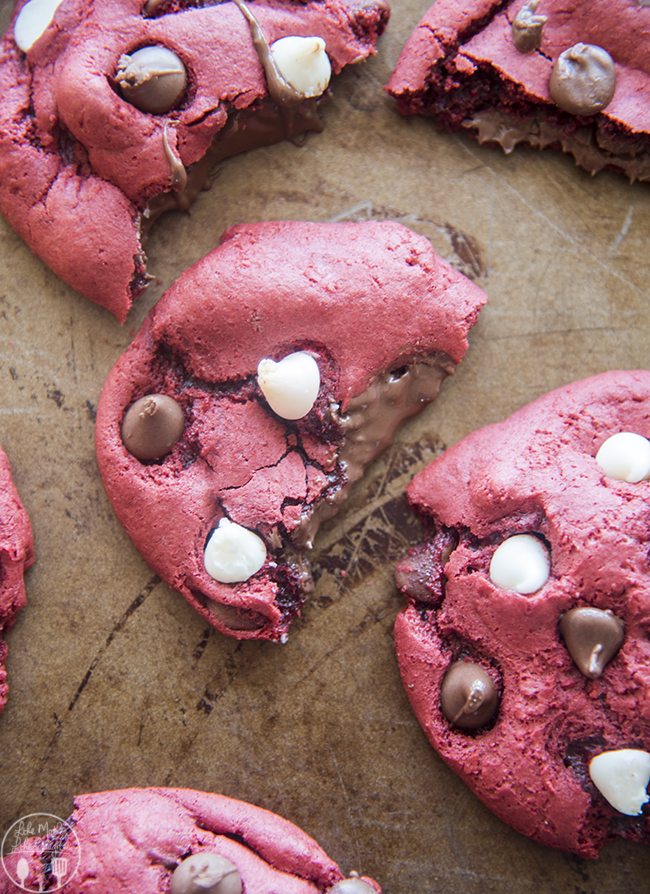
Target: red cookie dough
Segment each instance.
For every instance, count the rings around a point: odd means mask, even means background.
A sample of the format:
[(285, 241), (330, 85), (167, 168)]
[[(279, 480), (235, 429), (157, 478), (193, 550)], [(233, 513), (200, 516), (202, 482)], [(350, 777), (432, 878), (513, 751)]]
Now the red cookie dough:
[[(286, 135), (319, 128), (313, 99), (288, 122), (269, 97), (268, 84), (245, 17), (233, 2), (209, 4), (180, 0), (145, 4), (144, 0), (62, 0), (49, 27), (25, 55), (14, 42), (14, 18), (0, 47), (0, 211), (40, 258), (77, 291), (124, 320), (134, 299), (147, 284), (146, 261), (141, 242), (141, 227), (166, 208), (188, 206), (206, 181), (212, 164), (232, 154), (282, 139)], [(385, 0), (309, 0), (303, 3), (275, 0), (250, 3), (269, 43), (287, 35), (323, 37), (334, 74), (372, 54), (389, 16)], [(121, 55), (156, 44), (175, 52), (187, 70), (188, 85), (179, 103), (166, 114), (151, 114), (139, 110), (122, 96), (116, 78)], [(189, 172), (188, 188), (175, 193), (172, 185), (182, 186), (183, 165)], [(25, 3), (18, 0), (16, 16)]]
[[(393, 222), (335, 223), (270, 222), (231, 228), (219, 247), (183, 274), (160, 301), (108, 377), (98, 405), (97, 456), (107, 493), (121, 522), (148, 563), (214, 627), (238, 638), (284, 639), (312, 584), (305, 556), (320, 521), (334, 515), (351, 484), (360, 477), (366, 464), (387, 446), (400, 422), (434, 399), (442, 381), (466, 352), (468, 332), (486, 298), (481, 290), (437, 256), (426, 239)], [(257, 383), (256, 370), (263, 357), (279, 360), (295, 352), (307, 352), (317, 361), (321, 382), (314, 408), (303, 418), (291, 423), (272, 412)], [(183, 407), (186, 429), (168, 454), (160, 460), (141, 461), (126, 450), (121, 431), (126, 412), (135, 401), (148, 394), (169, 396)], [(268, 553), (262, 568), (243, 583), (221, 584), (207, 573), (202, 555), (209, 536), (224, 517), (262, 537)]]
[[(241, 880), (244, 894), (337, 894), (346, 890), (337, 886), (344, 878), (342, 871), (313, 840), (293, 824), (264, 809), (223, 796), (184, 789), (129, 789), (76, 796), (73, 815), (45, 838), (30, 838), (4, 860), (4, 873), (0, 868), (0, 894), (12, 894), (21, 890), (49, 890), (61, 883), (66, 894), (152, 894), (170, 891), (171, 879), (178, 865), (192, 855), (218, 855), (233, 865), (233, 875)], [(366, 878), (356, 880), (359, 894), (381, 893), (376, 881)], [(27, 860), (30, 874), (18, 873), (18, 860)], [(229, 892), (235, 887), (205, 887), (200, 890)], [(55, 882), (52, 869), (58, 857), (60, 874)], [(13, 883), (23, 876), (23, 887)], [(199, 888), (186, 887), (187, 894)]]
[[(629, 817), (610, 806), (591, 781), (587, 764), (596, 753), (627, 748), (650, 751), (650, 480), (630, 484), (607, 476), (594, 459), (602, 442), (623, 430), (650, 437), (650, 371), (610, 372), (552, 391), (503, 421), (474, 432), (416, 476), (408, 489), (408, 499), (428, 530), (428, 538), (398, 565), (397, 580), (409, 603), (396, 620), (395, 641), (403, 683), (417, 717), (432, 745), (474, 792), (502, 820), (539, 842), (594, 859), (605, 842), (617, 836), (650, 843), (650, 812)], [(597, 679), (589, 678), (572, 658), (560, 627), (560, 618), (576, 606), (611, 611), (624, 625), (624, 641)], [(463, 731), (448, 721), (441, 710), (441, 684), (451, 664), (460, 659), (478, 664), (491, 678), (501, 699), (495, 716), (480, 729)], [(523, 596), (491, 582), (490, 560), (501, 541), (523, 532), (543, 538), (550, 550), (550, 578), (537, 592)]]
[(7, 680), (6, 661), (8, 653), (8, 646), (1, 637), (11, 627), (20, 611), (24, 608), (26, 601), (23, 578), (25, 570), (33, 564), (33, 539), (30, 523), (11, 478), (9, 463), (4, 453), (0, 448), (0, 712), (6, 704), (9, 688)]
[[(459, 0), (438, 0), (425, 15), (407, 43), (387, 86), (401, 114), (433, 116), (444, 129), (464, 130), (482, 142), (497, 142), (508, 153), (520, 142), (537, 148), (554, 147), (569, 152), (580, 166), (593, 173), (605, 168), (622, 171), (632, 180), (650, 181), (650, 7), (642, 0), (591, 0), (587, 2), (542, 0), (531, 10), (529, 0), (478, 0), (472, 4)], [(549, 92), (552, 71), (560, 55), (580, 43), (605, 49), (613, 59), (616, 77), (614, 96), (604, 109), (580, 116), (561, 110)], [(523, 52), (515, 46), (512, 25), (526, 5), (530, 15), (544, 17), (539, 48)], [(594, 83), (602, 83), (603, 71), (593, 69)], [(579, 62), (574, 74), (583, 66)], [(591, 87), (582, 92), (592, 94)]]

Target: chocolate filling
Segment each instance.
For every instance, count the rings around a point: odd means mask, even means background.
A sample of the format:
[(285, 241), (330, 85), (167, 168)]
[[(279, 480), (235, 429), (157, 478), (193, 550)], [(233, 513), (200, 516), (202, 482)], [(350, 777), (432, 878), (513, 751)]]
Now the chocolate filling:
[(181, 178), (179, 167), (182, 163), (169, 146), (167, 131), (162, 132), (166, 142), (165, 151), (170, 164), (174, 188), (151, 199), (143, 213), (142, 230), (144, 235), (148, 235), (153, 224), (162, 214), (172, 210), (188, 210), (202, 191), (208, 187), (215, 167), (227, 158), (288, 139), (297, 142), (300, 136), (310, 132), (320, 132), (323, 128), (317, 110), (319, 99), (306, 100), (294, 110), (291, 120), (291, 130), (287, 130), (287, 119), (272, 100), (265, 100), (253, 108), (232, 113), (228, 124), (217, 134), (205, 155), (197, 162), (185, 170), (185, 177)]
[(298, 546), (310, 548), (321, 524), (336, 514), (342, 502), (346, 499), (353, 484), (363, 476), (365, 468), (389, 446), (402, 422), (414, 415), (435, 399), (445, 377), (452, 372), (454, 364), (446, 355), (440, 353), (424, 359), (411, 359), (377, 376), (364, 392), (352, 398), (344, 415), (337, 416), (344, 437), (336, 459), (343, 474), (343, 483), (329, 499), (310, 507), (299, 527), (291, 536)]
[(631, 137), (611, 126), (604, 119), (589, 125), (577, 125), (573, 131), (548, 118), (541, 109), (528, 116), (513, 116), (491, 108), (477, 113), (462, 124), (464, 128), (475, 130), (479, 143), (497, 142), (506, 153), (510, 153), (518, 143), (526, 143), (535, 148), (559, 147), (573, 156), (578, 164), (592, 174), (607, 168), (620, 168), (631, 180), (650, 181), (650, 138), (644, 135)]

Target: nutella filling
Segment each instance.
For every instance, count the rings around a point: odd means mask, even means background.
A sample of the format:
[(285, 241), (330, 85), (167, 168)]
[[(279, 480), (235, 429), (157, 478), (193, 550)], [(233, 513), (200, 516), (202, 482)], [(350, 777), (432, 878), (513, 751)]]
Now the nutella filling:
[[(145, 236), (159, 216), (171, 210), (188, 210), (202, 191), (209, 187), (212, 173), (218, 164), (230, 157), (279, 142), (287, 138), (286, 125), (274, 102), (265, 101), (258, 107), (233, 113), (229, 123), (217, 135), (205, 155), (197, 162), (186, 169), (186, 185), (181, 189), (162, 193), (150, 200), (142, 216), (142, 228)], [(322, 124), (315, 113), (316, 100), (307, 100), (296, 108), (293, 119), (294, 133), (322, 132)], [(164, 149), (169, 160), (173, 183), (178, 179), (178, 166), (183, 164), (170, 150)]]
[(172, 177), (172, 189), (177, 193), (185, 194), (188, 186), (188, 176), (187, 171), (180, 158), (173, 150), (169, 142), (168, 133), (168, 124), (166, 123), (163, 130), (163, 146), (165, 154), (170, 166)]
[(518, 143), (527, 143), (535, 148), (545, 148), (558, 143), (566, 153), (570, 153), (580, 165), (593, 174), (610, 166), (622, 169), (631, 180), (650, 181), (650, 156), (646, 139), (640, 139), (637, 148), (631, 145), (630, 138), (607, 133), (599, 123), (577, 127), (570, 133), (566, 127), (546, 119), (543, 113), (522, 117), (515, 117), (496, 110), (487, 109), (476, 113), (463, 123), (465, 128), (477, 130), (478, 143), (497, 142), (506, 153), (510, 153)]
[(353, 484), (361, 478), (367, 466), (389, 446), (402, 422), (416, 414), (435, 398), (446, 376), (452, 372), (454, 365), (447, 355), (439, 353), (426, 358), (411, 359), (377, 376), (362, 393), (352, 398), (345, 413), (338, 418), (343, 434), (343, 441), (337, 457), (338, 465), (344, 475), (344, 483), (332, 496), (309, 509), (300, 525), (293, 533), (292, 539), (298, 546), (311, 548), (319, 526), (337, 513), (341, 503), (346, 499)]

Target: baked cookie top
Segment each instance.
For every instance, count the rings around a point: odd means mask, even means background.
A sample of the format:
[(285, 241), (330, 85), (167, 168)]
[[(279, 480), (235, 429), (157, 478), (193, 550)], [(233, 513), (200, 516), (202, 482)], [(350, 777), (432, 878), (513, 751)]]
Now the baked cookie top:
[(25, 591), (23, 579), (25, 570), (33, 564), (33, 538), (30, 522), (13, 483), (8, 459), (0, 447), (0, 712), (6, 704), (9, 688), (7, 680), (6, 662), (8, 651), (7, 645), (1, 637), (11, 626), (26, 603)]
[(396, 645), (403, 681), (418, 719), (436, 750), (496, 815), (535, 840), (594, 858), (603, 844), (616, 835), (650, 843), (650, 819), (645, 788), (650, 776), (650, 669), (650, 371), (607, 373), (554, 390), (502, 422), (474, 432), (417, 475), (408, 489), (408, 499), (427, 527), (427, 539), (398, 566), (397, 581), (409, 604), (396, 620)]
[(221, 246), (183, 274), (160, 301), (108, 377), (98, 405), (97, 452), (100, 470), (114, 509), (146, 561), (217, 629), (241, 638), (284, 639), (312, 584), (305, 555), (321, 522), (332, 516), (367, 464), (387, 446), (400, 422), (427, 405), (467, 348), (467, 334), (485, 300), (483, 292), (435, 254), (428, 240), (393, 222), (335, 223), (270, 222), (237, 227), (225, 233)]
[(650, 8), (644, 0), (593, 0), (589, 3), (554, 0), (484, 0), (469, 4), (456, 0), (437, 0), (424, 16), (406, 44), (387, 86), (402, 113), (432, 115), (444, 126), (468, 131), (482, 142), (498, 142), (507, 153), (522, 141), (538, 147), (560, 146), (592, 173), (606, 167), (621, 169), (632, 179), (650, 180), (650, 58), (647, 49), (650, 39)]
[(142, 225), (176, 201), (186, 208), (207, 180), (211, 164), (244, 149), (319, 128), (315, 105), (327, 89), (329, 75), (372, 54), (389, 15), (385, 0), (330, 0), (200, 3), (189, 0), (53, 0), (18, 2), (15, 17), (0, 46), (0, 210), (35, 252), (71, 286), (124, 320), (134, 298), (148, 280), (140, 233)]
[(124, 892), (131, 894), (236, 894), (277, 891), (286, 894), (376, 894), (381, 891), (375, 881), (355, 874), (346, 880), (339, 866), (307, 835), (290, 822), (266, 810), (225, 796), (183, 789), (153, 788), (111, 791), (75, 797), (73, 814), (46, 837), (26, 839), (17, 851), (4, 857), (4, 871), (0, 877), (1, 894), (22, 890), (43, 890), (54, 882), (69, 894), (100, 894)]

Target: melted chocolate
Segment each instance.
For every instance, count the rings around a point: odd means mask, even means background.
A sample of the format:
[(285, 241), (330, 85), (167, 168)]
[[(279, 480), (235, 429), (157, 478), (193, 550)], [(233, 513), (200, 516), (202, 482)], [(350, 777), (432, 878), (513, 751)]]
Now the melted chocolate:
[(351, 399), (344, 414), (339, 420), (343, 434), (343, 443), (336, 458), (345, 475), (344, 484), (327, 499), (316, 506), (309, 515), (305, 516), (292, 536), (295, 543), (303, 547), (310, 547), (321, 524), (336, 514), (339, 506), (347, 497), (351, 486), (361, 478), (367, 465), (380, 455), (393, 440), (396, 430), (403, 421), (419, 412), (424, 406), (434, 400), (444, 379), (453, 370), (453, 362), (443, 353), (426, 358), (418, 358), (403, 362), (398, 371), (396, 366), (374, 379), (365, 391)]
[(259, 22), (244, 0), (232, 0), (246, 19), (250, 28), (252, 41), (266, 76), (267, 84), (271, 98), (281, 106), (298, 104), (304, 101), (305, 97), (285, 80), (276, 64), (269, 44), (261, 29)]
[(180, 158), (174, 151), (169, 143), (168, 132), (168, 123), (165, 123), (163, 130), (163, 146), (166, 157), (170, 165), (173, 191), (177, 193), (183, 193), (182, 197), (185, 201), (181, 204), (181, 199), (179, 196), (178, 207), (186, 211), (189, 207), (189, 203), (183, 208), (187, 201), (186, 191), (188, 186), (188, 173)]
[(259, 630), (266, 626), (268, 620), (263, 614), (247, 609), (239, 609), (234, 606), (219, 603), (194, 591), (195, 596), (199, 597), (199, 601), (225, 626), (235, 631), (246, 631)]
[[(212, 173), (218, 164), (230, 157), (264, 146), (273, 144), (286, 138), (286, 128), (275, 103), (267, 101), (254, 108), (235, 112), (226, 127), (218, 133), (205, 155), (187, 170), (187, 184), (182, 192), (165, 192), (151, 199), (143, 215), (142, 227), (145, 235), (159, 216), (171, 210), (188, 210), (201, 192), (209, 186)], [(312, 114), (309, 103), (305, 102), (295, 110), (294, 122), (297, 131), (303, 133), (323, 130), (319, 117)]]
[(640, 139), (636, 147), (629, 137), (618, 137), (608, 132), (599, 123), (581, 126), (570, 130), (547, 118), (541, 110), (539, 114), (522, 117), (517, 117), (496, 110), (488, 109), (479, 112), (465, 122), (465, 128), (476, 128), (478, 143), (497, 142), (507, 154), (519, 143), (526, 143), (535, 148), (545, 148), (556, 144), (572, 155), (580, 165), (592, 174), (609, 167), (620, 168), (631, 180), (650, 181), (650, 154), (647, 139)]

